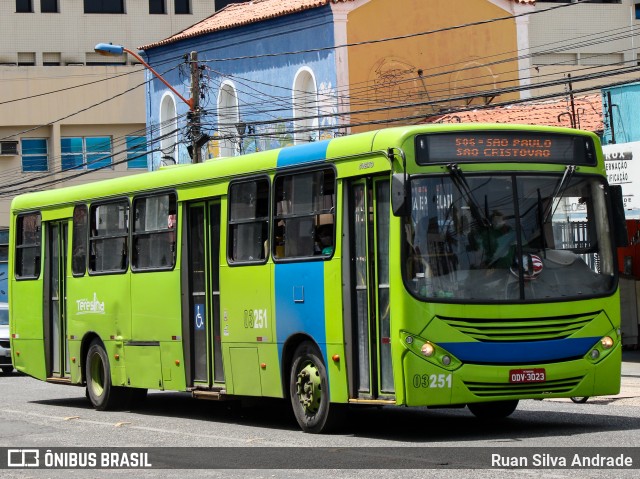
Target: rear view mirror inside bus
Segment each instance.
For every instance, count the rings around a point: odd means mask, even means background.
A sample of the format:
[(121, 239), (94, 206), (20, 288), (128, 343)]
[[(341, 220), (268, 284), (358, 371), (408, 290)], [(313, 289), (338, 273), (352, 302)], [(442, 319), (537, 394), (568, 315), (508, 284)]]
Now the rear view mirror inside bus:
[(402, 217), (409, 214), (411, 203), (409, 185), (409, 177), (404, 173), (395, 173), (392, 177), (391, 193), (392, 209), (394, 215)]

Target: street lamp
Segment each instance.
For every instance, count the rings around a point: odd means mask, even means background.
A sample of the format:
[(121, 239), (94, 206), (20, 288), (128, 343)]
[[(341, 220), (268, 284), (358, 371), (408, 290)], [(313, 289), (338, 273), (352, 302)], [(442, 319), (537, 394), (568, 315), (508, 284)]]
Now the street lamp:
[(136, 53), (131, 50), (119, 45), (114, 45), (110, 43), (99, 43), (94, 47), (94, 51), (104, 56), (120, 56), (126, 52), (134, 57), (179, 98), (188, 105), (191, 113), (188, 118), (193, 141), (191, 147), (191, 152), (194, 163), (201, 163), (201, 154), (200, 149), (203, 145), (202, 140), (205, 135), (200, 134), (199, 115), (199, 76), (197, 62), (197, 52), (191, 52), (190, 59), (191, 63), (192, 83), (192, 98), (188, 99), (183, 96), (146, 62)]
[(101, 55), (106, 56), (120, 56), (125, 52), (131, 55), (139, 61), (144, 66), (149, 70), (164, 84), (184, 102), (188, 105), (191, 111), (194, 111), (194, 102), (193, 98), (189, 99), (185, 98), (174, 88), (158, 73), (136, 53), (122, 46), (104, 43), (99, 43), (94, 48), (95, 51)]

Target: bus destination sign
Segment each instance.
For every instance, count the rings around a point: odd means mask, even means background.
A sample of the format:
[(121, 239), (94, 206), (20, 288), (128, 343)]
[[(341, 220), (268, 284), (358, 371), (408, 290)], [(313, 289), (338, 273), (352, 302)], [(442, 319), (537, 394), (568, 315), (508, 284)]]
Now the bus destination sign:
[(418, 164), (473, 162), (536, 162), (581, 165), (596, 165), (595, 149), (590, 138), (582, 136), (520, 131), (466, 131), (462, 132), (420, 135), (416, 137), (416, 157)]

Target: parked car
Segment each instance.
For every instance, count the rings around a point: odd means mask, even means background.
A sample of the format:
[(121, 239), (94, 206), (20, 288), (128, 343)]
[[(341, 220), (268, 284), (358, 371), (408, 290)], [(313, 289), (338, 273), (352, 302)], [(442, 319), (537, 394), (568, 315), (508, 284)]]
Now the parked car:
[(12, 373), (13, 369), (10, 347), (9, 324), (9, 310), (8, 303), (0, 303), (0, 369), (6, 374)]

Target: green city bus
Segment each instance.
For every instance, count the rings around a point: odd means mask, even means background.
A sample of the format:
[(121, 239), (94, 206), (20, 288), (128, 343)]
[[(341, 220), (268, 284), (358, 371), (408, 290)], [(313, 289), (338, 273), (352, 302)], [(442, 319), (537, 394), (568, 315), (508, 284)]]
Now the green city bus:
[(224, 399), (258, 396), (289, 399), (300, 427), (307, 432), (329, 431), (352, 406), (364, 405), (467, 407), (479, 418), (503, 418), (514, 412), (519, 400), (617, 394), (620, 386), (621, 344), (616, 245), (625, 239), (620, 188), (608, 186), (599, 137), (586, 131), (517, 125), (459, 124), (398, 127), (190, 165), (178, 165), (138, 175), (18, 196), (12, 201), (9, 274), (11, 352), (16, 369), (42, 381), (83, 386), (95, 409), (126, 408), (152, 390), (189, 391), (195, 398)]

